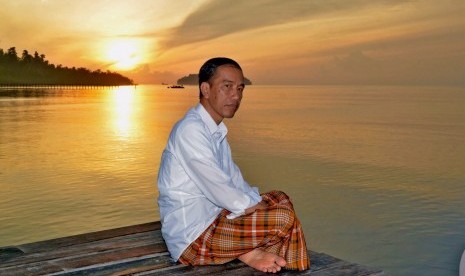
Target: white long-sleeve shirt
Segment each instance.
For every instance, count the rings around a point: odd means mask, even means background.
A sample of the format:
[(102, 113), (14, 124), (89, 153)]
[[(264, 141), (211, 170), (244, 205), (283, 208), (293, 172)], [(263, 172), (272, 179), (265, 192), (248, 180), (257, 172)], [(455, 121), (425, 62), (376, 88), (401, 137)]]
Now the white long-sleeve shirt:
[(187, 112), (184, 118), (179, 121), (173, 128), (166, 147), (163, 153), (158, 176), (158, 186), (159, 194), (158, 203), (160, 211), (162, 227), (162, 234), (172, 258), (177, 260), (188, 245), (198, 238), (215, 219), (223, 208), (232, 212), (226, 218), (232, 219), (244, 214), (246, 209), (255, 205), (261, 201), (261, 197), (256, 187), (251, 187), (244, 179), (239, 169), (232, 159), (230, 147), (226, 139), (227, 129), (222, 121), (218, 126), (202, 105), (199, 104)]

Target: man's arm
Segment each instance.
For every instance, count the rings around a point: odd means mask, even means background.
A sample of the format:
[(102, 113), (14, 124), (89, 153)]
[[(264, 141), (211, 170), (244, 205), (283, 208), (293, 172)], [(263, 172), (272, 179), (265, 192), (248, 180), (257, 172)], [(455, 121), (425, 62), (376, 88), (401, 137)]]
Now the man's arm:
[(210, 139), (211, 139), (201, 125), (194, 123), (188, 123), (180, 127), (175, 137), (175, 147), (176, 157), (186, 172), (206, 198), (216, 205), (231, 211), (233, 218), (244, 214), (246, 209), (257, 204), (262, 199), (253, 197), (234, 185), (230, 175), (228, 175), (222, 170), (214, 153)]

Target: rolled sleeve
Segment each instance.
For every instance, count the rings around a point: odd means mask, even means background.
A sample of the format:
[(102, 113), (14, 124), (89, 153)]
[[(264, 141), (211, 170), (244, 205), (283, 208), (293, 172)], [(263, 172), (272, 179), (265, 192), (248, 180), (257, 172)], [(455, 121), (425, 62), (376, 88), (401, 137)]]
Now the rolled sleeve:
[(259, 203), (262, 199), (260, 195), (259, 194), (258, 198), (255, 196), (250, 196), (250, 203), (248, 207), (244, 208), (241, 212), (237, 213), (231, 213), (226, 216), (227, 219), (234, 219), (241, 216), (245, 214), (245, 209), (252, 207)]

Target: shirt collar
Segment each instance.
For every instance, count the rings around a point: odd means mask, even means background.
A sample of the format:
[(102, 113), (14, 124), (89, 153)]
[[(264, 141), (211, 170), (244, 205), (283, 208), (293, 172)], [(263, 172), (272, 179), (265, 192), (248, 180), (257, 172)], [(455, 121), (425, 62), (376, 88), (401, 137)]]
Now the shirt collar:
[(226, 135), (228, 131), (226, 126), (222, 121), (218, 126), (216, 123), (208, 112), (203, 106), (202, 104), (198, 103), (196, 107), (194, 108), (195, 110), (200, 116), (202, 120), (207, 126), (212, 136), (215, 136), (215, 132), (220, 134), (220, 141), (223, 140)]

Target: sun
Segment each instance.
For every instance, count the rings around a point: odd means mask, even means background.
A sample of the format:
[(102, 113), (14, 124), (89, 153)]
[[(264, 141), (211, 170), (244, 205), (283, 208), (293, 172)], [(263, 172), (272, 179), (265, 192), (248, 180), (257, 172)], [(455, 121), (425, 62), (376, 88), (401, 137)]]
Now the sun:
[(138, 43), (134, 40), (118, 40), (116, 41), (112, 41), (107, 44), (106, 51), (106, 56), (107, 60), (111, 63), (111, 67), (118, 70), (130, 70), (135, 68), (141, 61), (141, 48)]

